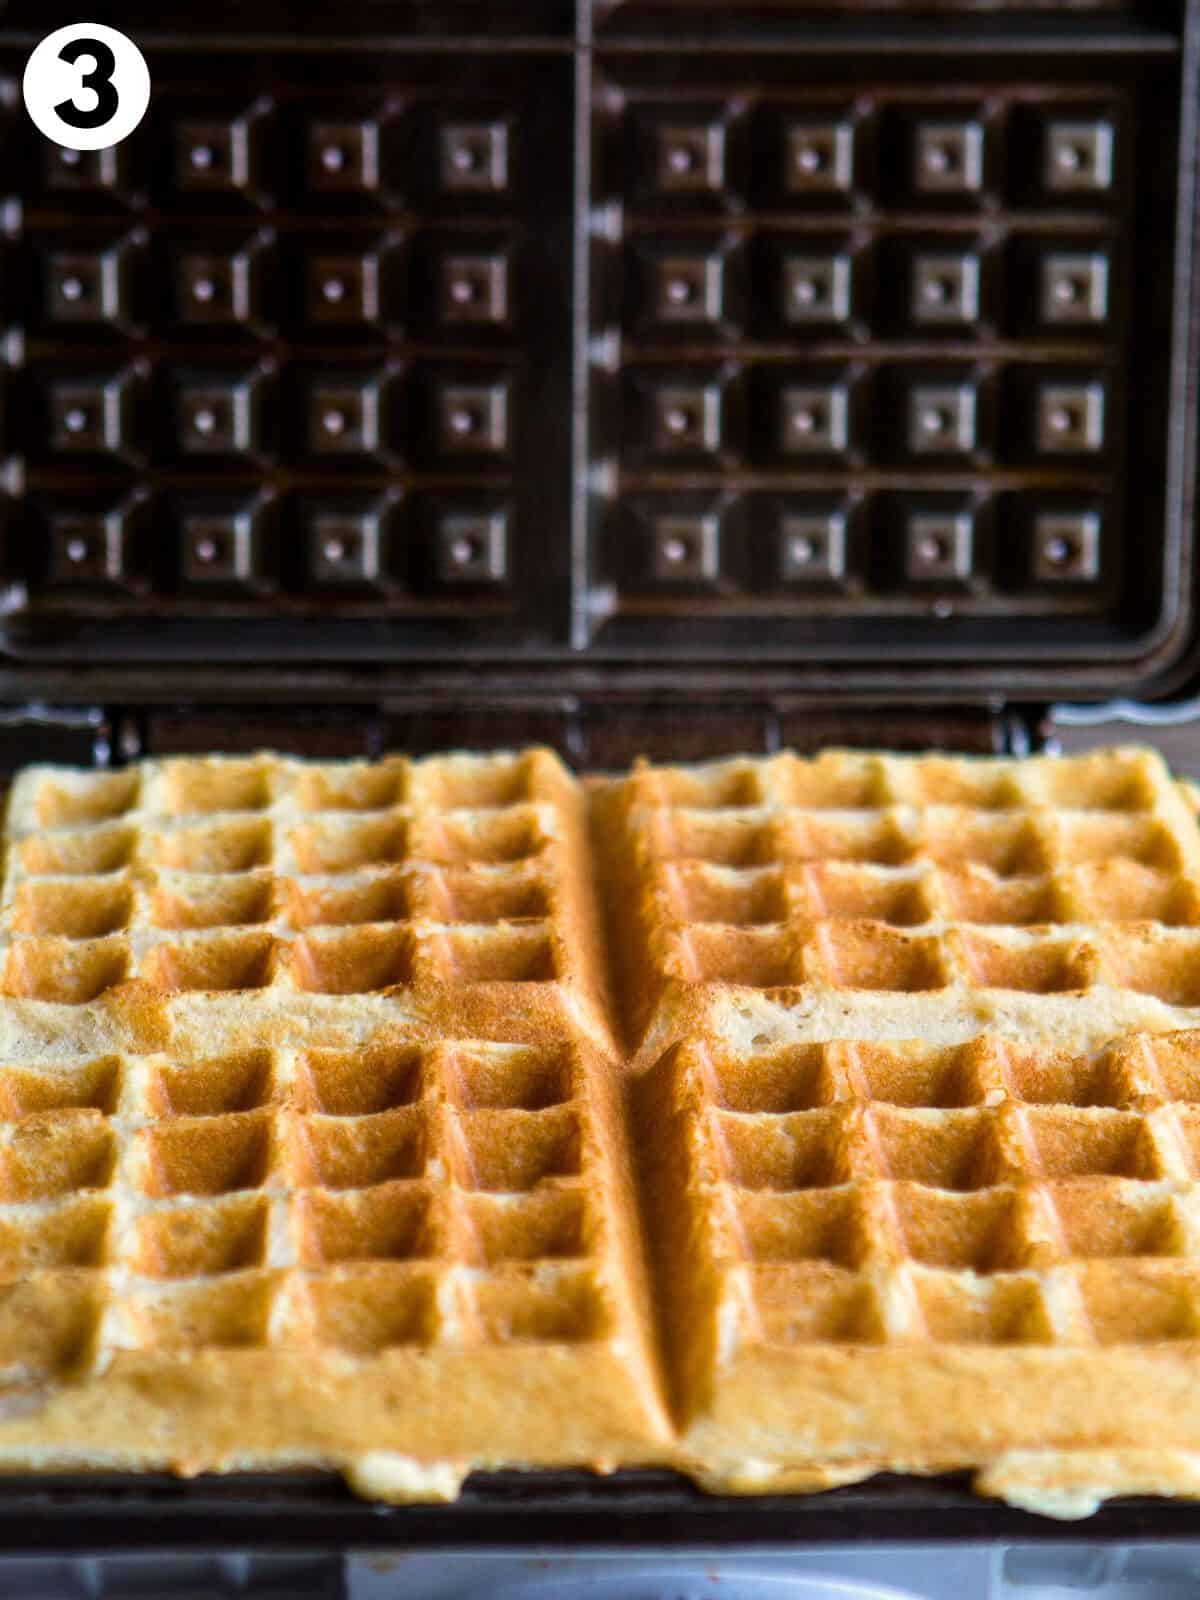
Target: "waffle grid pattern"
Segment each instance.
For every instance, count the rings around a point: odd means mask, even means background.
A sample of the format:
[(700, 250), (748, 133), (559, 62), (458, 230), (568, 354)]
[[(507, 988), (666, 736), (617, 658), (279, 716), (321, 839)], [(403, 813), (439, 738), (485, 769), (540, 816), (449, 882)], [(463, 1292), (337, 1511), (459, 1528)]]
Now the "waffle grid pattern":
[(570, 938), (573, 875), (568, 859), (574, 799), (570, 781), (552, 757), (537, 752), (505, 761), (458, 759), (321, 766), (276, 760), (151, 762), (105, 777), (30, 769), (17, 781), (8, 816), (9, 859), (0, 917), (4, 956), (0, 988), (6, 995), (71, 1004), (87, 1002), (129, 978), (139, 977), (161, 992), (270, 989), (321, 994), (364, 994), (396, 985), (565, 984), (580, 976), (579, 941)]
[(363, 1051), (251, 1051), (187, 1064), (165, 1055), (5, 1066), (0, 1077), (0, 1283), (21, 1286), (0, 1308), (0, 1344), (24, 1376), (103, 1370), (118, 1351), (322, 1347), (364, 1356), (405, 1344), (430, 1349), (521, 1341), (600, 1342), (616, 1332), (621, 1290), (613, 1251), (610, 1134), (598, 1121), (595, 1065), (577, 1047), (402, 1043)]
[(687, 1213), (696, 1282), (715, 1282), (716, 1319), (735, 1316), (741, 1340), (792, 1346), (826, 1342), (1117, 1343), (1200, 1337), (1200, 1032), (1126, 1041), (1087, 1058), (982, 1037), (960, 1048), (854, 1042), (802, 1046), (739, 1057), (693, 1043), (681, 1047), (656, 1093), (681, 1110), (675, 1126), (684, 1161), (685, 1191), (671, 1197)]
[(1188, 1007), (1200, 1001), (1200, 845), (1193, 818), (1165, 772), (1139, 752), (1124, 756), (1021, 763), (827, 755), (808, 762), (789, 756), (693, 769), (639, 768), (619, 792), (622, 900), (632, 892), (640, 908), (640, 955), (643, 1015), (670, 981), (774, 987), (813, 983), (835, 988), (907, 992), (1000, 988), (1039, 994), (1112, 986)]
[[(1126, 751), (1069, 761), (980, 762), (835, 755), (655, 770), (578, 786), (549, 754), (316, 766), (272, 757), (147, 763), (120, 774), (28, 770), (11, 793), (0, 923), (0, 1358), (10, 1388), (58, 1395), (58, 1411), (0, 1427), (0, 1461), (36, 1458), (48, 1439), (72, 1461), (107, 1448), (116, 1415), (184, 1430), (160, 1455), (189, 1467), (267, 1460), (356, 1462), (365, 1436), (424, 1462), (673, 1463), (727, 1487), (749, 1459), (776, 1473), (829, 1464), (972, 1465), (1011, 1448), (1141, 1444), (1133, 1408), (1188, 1451), (1200, 1437), (1193, 1376), (1200, 1322), (1200, 853), (1191, 801), (1149, 753)], [(591, 895), (607, 892), (612, 988), (589, 930)], [(1058, 1372), (1076, 1374), (1045, 1417), (1034, 1402)], [(554, 958), (549, 969), (513, 958), (533, 938)], [(787, 961), (747, 956), (746, 939), (777, 942)], [(498, 976), (497, 1003), (484, 1016), (470, 996)], [(244, 1428), (236, 1396), (272, 1396)], [(967, 1417), (981, 1383), (1007, 1399)]]

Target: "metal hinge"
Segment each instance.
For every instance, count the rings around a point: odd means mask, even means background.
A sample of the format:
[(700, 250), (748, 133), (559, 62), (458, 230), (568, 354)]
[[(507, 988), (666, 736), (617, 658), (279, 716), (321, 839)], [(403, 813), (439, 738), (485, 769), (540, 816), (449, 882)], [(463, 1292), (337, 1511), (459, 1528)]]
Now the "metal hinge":
[(31, 762), (49, 762), (107, 768), (116, 760), (129, 758), (129, 753), (122, 748), (121, 725), (106, 708), (95, 706), (48, 706), (38, 702), (16, 708), (0, 708), (0, 771), (11, 772)]
[(1016, 707), (1006, 706), (997, 719), (997, 748), (999, 753), (1019, 757), (1049, 752), (1051, 747), (1049, 712), (1046, 706)]
[(407, 749), (422, 753), (460, 743), (479, 748), (550, 743), (575, 767), (617, 767), (644, 753), (662, 761), (704, 759), (739, 752), (768, 753), (786, 747), (809, 753), (825, 745), (926, 749), (1022, 756), (1050, 749), (1056, 728), (1046, 707), (889, 707), (820, 703), (652, 702), (615, 704), (603, 696), (593, 704), (561, 700), (532, 708), (490, 705), (385, 712), (361, 706), (264, 715), (237, 708), (194, 706), (147, 710), (134, 707), (29, 705), (0, 711), (0, 772), (11, 772), (32, 761), (110, 768), (150, 754), (175, 754), (184, 750), (276, 747), (333, 757), (375, 757), (386, 750)]

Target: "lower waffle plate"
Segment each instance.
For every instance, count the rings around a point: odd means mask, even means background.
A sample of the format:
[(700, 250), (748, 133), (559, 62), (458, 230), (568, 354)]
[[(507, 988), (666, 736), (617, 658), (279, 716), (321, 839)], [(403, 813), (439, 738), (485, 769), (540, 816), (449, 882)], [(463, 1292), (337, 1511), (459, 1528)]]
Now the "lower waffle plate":
[[(671, 1472), (626, 1472), (601, 1481), (581, 1471), (473, 1474), (455, 1504), (394, 1507), (368, 1504), (329, 1474), (232, 1475), (185, 1481), (163, 1475), (0, 1479), (0, 1546), (6, 1554), (239, 1548), (341, 1551), (388, 1548), (579, 1547), (748, 1546), (930, 1541), (1079, 1540), (1081, 1524), (1036, 1516), (971, 1494), (966, 1474), (920, 1479), (891, 1475), (817, 1495), (733, 1497), (704, 1494)], [(1190, 1502), (1129, 1497), (1108, 1502), (1085, 1523), (1088, 1542), (1200, 1539), (1200, 1506)]]

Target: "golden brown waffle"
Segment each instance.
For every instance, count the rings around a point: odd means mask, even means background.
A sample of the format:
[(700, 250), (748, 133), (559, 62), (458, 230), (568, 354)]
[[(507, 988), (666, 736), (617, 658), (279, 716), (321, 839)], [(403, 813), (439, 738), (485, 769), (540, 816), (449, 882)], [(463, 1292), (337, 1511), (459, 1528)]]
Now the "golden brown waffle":
[(400, 1029), (363, 1049), (248, 1050), (189, 1061), (174, 1053), (38, 1060), (0, 1068), (0, 1334), (6, 1384), (0, 1462), (46, 1466), (169, 1464), (180, 1470), (309, 1462), (339, 1465), (382, 1492), (438, 1492), (480, 1461), (617, 1460), (661, 1450), (666, 1428), (649, 1359), (646, 1313), (629, 1171), (611, 1066), (580, 1042), (538, 1046), (440, 1040)]
[(691, 768), (640, 767), (598, 795), (599, 831), (627, 1009), (644, 1058), (657, 1055), (681, 1028), (680, 1007), (694, 990), (802, 986), (813, 1005), (831, 995), (906, 996), (914, 1018), (993, 1006), (992, 995), (1048, 997), (1089, 992), (1101, 1011), (1114, 995), (1185, 1007), (1200, 1006), (1200, 833), (1183, 793), (1152, 753), (1131, 749), (1066, 760), (963, 760), (829, 753), (808, 761), (790, 755)]
[[(1200, 836), (1186, 792), (1148, 752), (1118, 750), (1071, 761), (958, 761), (831, 754), (636, 772), (581, 788), (548, 754), (322, 766), (274, 758), (147, 763), (124, 774), (24, 773), (12, 790), (0, 921), (0, 1465), (26, 1467), (338, 1465), (367, 1491), (399, 1498), (451, 1493), (472, 1465), (673, 1464), (717, 1488), (810, 1488), (879, 1470), (974, 1467), (985, 1490), (1066, 1513), (1128, 1488), (1200, 1494)], [(613, 987), (591, 908), (606, 890)]]
[(581, 1029), (607, 1048), (605, 996), (594, 920), (583, 801), (575, 783), (549, 751), (514, 756), (321, 765), (264, 755), (245, 760), (197, 759), (148, 762), (108, 776), (30, 767), (12, 789), (7, 820), (8, 865), (0, 908), (0, 992), (11, 998), (78, 1006), (137, 978), (146, 1029), (189, 1015), (188, 996), (227, 995), (226, 1026), (248, 1017), (247, 1043), (286, 1042), (295, 1028), (357, 1038), (384, 1024), (406, 998), (453, 995), (459, 1023), (527, 1017), (534, 1032), (546, 1025)]
[(638, 1086), (640, 1142), (649, 1172), (647, 1204), (685, 1454), (703, 1479), (745, 1489), (839, 1481), (886, 1467), (932, 1470), (1013, 1462), (1017, 1455), (1139, 1447), (1195, 1451), (1200, 1434), (1200, 1032), (1134, 1036), (1084, 1056), (983, 1034), (962, 1045), (844, 1040), (738, 1047), (712, 1034), (676, 1047)]
[(370, 1489), (399, 1495), (446, 1492), (477, 1462), (614, 1461), (661, 1451), (668, 1431), (650, 1358), (646, 1294), (610, 1035), (580, 789), (549, 753), (321, 766), (273, 758), (152, 762), (110, 776), (31, 768), (12, 788), (0, 925), (0, 1360), (9, 1386), (0, 1460), (20, 1464), (218, 1467), (323, 1462), (346, 1468)]

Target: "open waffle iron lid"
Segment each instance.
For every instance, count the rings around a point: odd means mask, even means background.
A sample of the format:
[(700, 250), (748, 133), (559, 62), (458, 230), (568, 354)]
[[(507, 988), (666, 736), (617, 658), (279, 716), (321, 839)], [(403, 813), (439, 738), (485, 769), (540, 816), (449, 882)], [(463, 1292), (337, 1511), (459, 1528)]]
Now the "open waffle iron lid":
[(61, 9), (14, 0), (0, 16), (5, 161), (1, 693), (10, 703), (461, 696), (465, 684), (520, 696), (772, 692), (935, 702), (1160, 696), (1186, 680), (1193, 640), (1194, 194), (1194, 5), (1119, 0), (1090, 6), (902, 8), (866, 22), (852, 6), (619, 3), (426, 9), (352, 4), (280, 37), (274, 0), (241, 15), (127, 13), (152, 68), (152, 112), (131, 139), (105, 153), (64, 152), (34, 132), (16, 90), (24, 55)]

